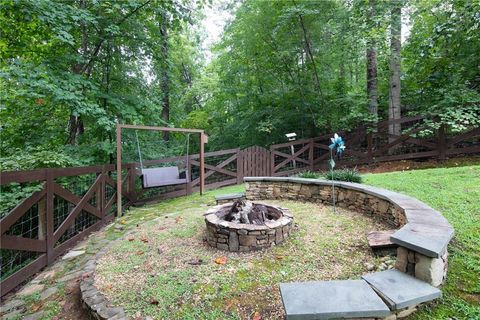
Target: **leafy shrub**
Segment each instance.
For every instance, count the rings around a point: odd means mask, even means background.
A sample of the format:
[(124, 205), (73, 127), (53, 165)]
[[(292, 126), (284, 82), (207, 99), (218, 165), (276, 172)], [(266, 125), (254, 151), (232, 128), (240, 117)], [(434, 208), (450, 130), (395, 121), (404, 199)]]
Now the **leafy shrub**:
[(321, 175), (318, 173), (310, 171), (303, 171), (298, 174), (298, 177), (303, 178), (318, 179)]
[(325, 179), (329, 180), (333, 180), (350, 182), (361, 183), (362, 181), (362, 177), (355, 167), (354, 169), (343, 169), (326, 172), (324, 175)]

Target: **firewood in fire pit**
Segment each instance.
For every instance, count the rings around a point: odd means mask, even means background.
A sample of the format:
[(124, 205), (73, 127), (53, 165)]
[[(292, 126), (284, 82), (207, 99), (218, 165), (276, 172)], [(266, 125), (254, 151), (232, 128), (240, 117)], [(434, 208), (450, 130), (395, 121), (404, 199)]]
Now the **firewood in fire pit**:
[(225, 217), (226, 222), (227, 221), (239, 223), (254, 224), (263, 224), (267, 221), (272, 220), (276, 220), (281, 217), (281, 213), (271, 209), (264, 205), (260, 204), (256, 204), (249, 201), (237, 200), (233, 204), (229, 211)]
[(266, 215), (268, 212), (266, 206), (260, 204), (256, 204), (250, 212), (249, 215), (249, 220), (250, 220), (252, 224), (264, 224), (266, 219)]

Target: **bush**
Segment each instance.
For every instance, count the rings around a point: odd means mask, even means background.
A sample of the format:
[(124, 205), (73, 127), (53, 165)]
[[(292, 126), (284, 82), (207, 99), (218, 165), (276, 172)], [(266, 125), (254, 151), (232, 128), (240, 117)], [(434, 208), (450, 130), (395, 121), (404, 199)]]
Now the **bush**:
[(318, 179), (321, 175), (318, 173), (310, 171), (303, 171), (305, 172), (300, 172), (298, 175), (298, 177), (303, 178)]
[(362, 183), (362, 177), (356, 168), (354, 169), (343, 169), (326, 172), (324, 175), (325, 179), (330, 180), (344, 181), (349, 182)]

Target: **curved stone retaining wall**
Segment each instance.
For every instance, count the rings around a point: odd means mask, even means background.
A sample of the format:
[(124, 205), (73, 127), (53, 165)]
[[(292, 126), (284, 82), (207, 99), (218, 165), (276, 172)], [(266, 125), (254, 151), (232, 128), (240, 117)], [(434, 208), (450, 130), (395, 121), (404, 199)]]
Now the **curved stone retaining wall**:
[(107, 246), (99, 252), (90, 260), (86, 264), (80, 285), (82, 305), (89, 311), (93, 319), (102, 320), (127, 320), (129, 319), (125, 314), (123, 307), (113, 307), (104, 294), (101, 293), (96, 287), (94, 282), (95, 278), (95, 272), (97, 260), (101, 258), (111, 246)]
[[(398, 193), (383, 189), (361, 184), (342, 182), (335, 182), (335, 194), (337, 206), (365, 213), (379, 215), (398, 229), (391, 237), (391, 241), (398, 245), (396, 268), (426, 282), (434, 286), (439, 286), (444, 282), (447, 270), (447, 246), (453, 235), (454, 231), (452, 227), (441, 214), (417, 199)], [(246, 196), (247, 200), (284, 199), (324, 203), (328, 205), (332, 203), (332, 186), (331, 181), (312, 179), (280, 177), (245, 177), (246, 187)]]

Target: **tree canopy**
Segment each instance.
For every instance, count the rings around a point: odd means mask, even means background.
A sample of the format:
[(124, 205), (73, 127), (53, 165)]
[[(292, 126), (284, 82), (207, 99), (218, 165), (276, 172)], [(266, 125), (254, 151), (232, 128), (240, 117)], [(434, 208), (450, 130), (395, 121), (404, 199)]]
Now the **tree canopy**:
[[(351, 128), (359, 124), (388, 118), (392, 24), (392, 3), (401, 6), (402, 27), (411, 33), (401, 43), (401, 115), (418, 114), (438, 117), (457, 132), (480, 123), (480, 2), (473, 0), (441, 0), (388, 2), (369, 0), (302, 1), (297, 0), (221, 2), (234, 13), (213, 50), (213, 58), (207, 61), (202, 43), (206, 32), (201, 26), (205, 7), (219, 4), (206, 1), (114, 0), (97, 1), (81, 0), (2, 0), (0, 8), (0, 142), (2, 170), (11, 169), (89, 164), (112, 162), (115, 151), (115, 123), (123, 123), (185, 127), (205, 129), (210, 136), (209, 150), (284, 142), (284, 133), (293, 132), (305, 138), (334, 130)], [(184, 152), (185, 137), (180, 135), (167, 136), (139, 133), (141, 142), (150, 158)], [(372, 113), (372, 92), (367, 91), (367, 68), (374, 71), (377, 109)], [(134, 135), (130, 133), (126, 147), (128, 160), (135, 160)]]

